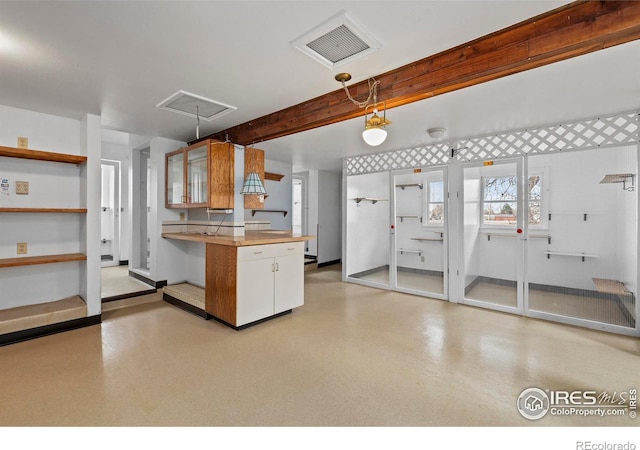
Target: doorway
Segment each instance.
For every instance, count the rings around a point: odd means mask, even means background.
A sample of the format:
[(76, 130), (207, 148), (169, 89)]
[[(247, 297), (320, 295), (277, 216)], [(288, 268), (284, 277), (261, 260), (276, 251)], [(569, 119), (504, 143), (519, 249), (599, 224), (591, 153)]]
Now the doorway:
[(103, 159), (101, 162), (101, 203), (100, 207), (101, 215), (101, 267), (109, 267), (119, 265), (120, 257), (120, 231), (121, 227), (120, 218), (120, 194), (121, 172), (120, 161), (116, 161)]

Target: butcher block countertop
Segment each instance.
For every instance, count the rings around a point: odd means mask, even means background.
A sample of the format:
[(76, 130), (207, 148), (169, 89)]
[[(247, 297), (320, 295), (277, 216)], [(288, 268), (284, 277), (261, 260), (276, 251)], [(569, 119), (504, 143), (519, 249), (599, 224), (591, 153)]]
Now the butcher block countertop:
[(315, 236), (294, 234), (290, 231), (268, 230), (250, 231), (245, 232), (244, 236), (206, 235), (198, 233), (163, 233), (162, 238), (199, 242), (222, 245), (233, 246), (246, 246), (292, 242), (297, 242), (315, 239)]

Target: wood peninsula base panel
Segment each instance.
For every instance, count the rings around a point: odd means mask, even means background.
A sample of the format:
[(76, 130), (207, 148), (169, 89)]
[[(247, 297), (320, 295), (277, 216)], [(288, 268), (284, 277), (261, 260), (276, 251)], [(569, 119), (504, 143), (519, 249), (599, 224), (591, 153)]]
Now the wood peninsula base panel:
[(206, 244), (206, 269), (205, 274), (206, 278), (205, 289), (205, 309), (207, 313), (232, 325), (237, 326), (236, 320), (237, 302), (236, 294), (237, 272), (237, 251), (236, 247), (212, 244)]
[(206, 243), (206, 261), (205, 304), (206, 312), (215, 318), (237, 329), (246, 325), (256, 323), (288, 311), (304, 304), (304, 241), (246, 246), (234, 246)]

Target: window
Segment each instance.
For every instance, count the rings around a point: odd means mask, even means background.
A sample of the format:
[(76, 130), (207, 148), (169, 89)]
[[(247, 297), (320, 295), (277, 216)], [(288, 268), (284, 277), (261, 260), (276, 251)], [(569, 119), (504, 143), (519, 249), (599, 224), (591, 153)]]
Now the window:
[[(482, 223), (486, 226), (512, 226), (516, 224), (517, 218), (517, 177), (513, 176), (504, 176), (502, 177), (482, 177), (482, 184), (483, 192)], [(529, 197), (529, 207), (528, 222), (530, 226), (542, 226), (542, 207), (543, 209), (542, 187), (543, 175), (537, 174), (529, 176), (527, 188)]]
[(445, 220), (445, 192), (443, 178), (443, 173), (440, 171), (428, 173), (423, 182), (424, 190), (424, 198), (423, 226), (433, 226), (440, 227), (444, 226)]

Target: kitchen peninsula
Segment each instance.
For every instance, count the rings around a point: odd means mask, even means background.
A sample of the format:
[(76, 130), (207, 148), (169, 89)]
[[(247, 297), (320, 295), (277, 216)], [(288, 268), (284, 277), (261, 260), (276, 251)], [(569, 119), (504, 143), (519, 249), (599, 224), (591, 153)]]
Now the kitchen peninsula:
[(287, 231), (263, 230), (261, 231), (246, 231), (243, 236), (211, 235), (189, 232), (162, 233), (162, 238), (203, 243), (206, 247), (205, 289), (187, 284), (165, 287), (164, 300), (207, 318), (213, 318), (237, 330), (289, 313), (296, 307), (304, 304), (304, 241), (314, 239), (314, 236), (297, 235)]

